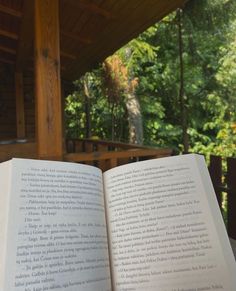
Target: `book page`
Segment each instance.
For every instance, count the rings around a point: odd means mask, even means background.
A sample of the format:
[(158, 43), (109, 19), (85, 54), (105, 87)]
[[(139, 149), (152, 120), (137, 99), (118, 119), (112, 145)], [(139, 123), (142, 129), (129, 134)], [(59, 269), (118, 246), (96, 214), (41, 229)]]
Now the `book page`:
[(8, 238), (5, 287), (3, 291), (43, 291), (50, 290), (57, 291), (102, 290), (106, 291), (111, 290), (110, 270), (109, 263), (106, 224), (105, 219), (102, 175), (100, 170), (90, 166), (68, 163), (29, 160), (13, 159), (12, 164), (12, 176), (8, 233)]
[(195, 155), (187, 155), (153, 160), (131, 164), (113, 169), (105, 173), (104, 178), (106, 193), (106, 202), (108, 211), (110, 243), (114, 291), (125, 290), (195, 291), (205, 290), (236, 291), (236, 285), (235, 277), (236, 271), (235, 262), (229, 244), (211, 184), (207, 178), (201, 176), (206, 174), (206, 168), (202, 159)]
[(3, 286), (5, 271), (5, 264), (4, 264), (6, 257), (6, 248), (7, 242), (6, 244), (7, 237), (6, 239), (7, 233), (8, 215), (9, 197), (10, 175), (10, 166), (9, 162), (5, 162), (1, 164), (0, 169), (0, 291), (3, 291)]

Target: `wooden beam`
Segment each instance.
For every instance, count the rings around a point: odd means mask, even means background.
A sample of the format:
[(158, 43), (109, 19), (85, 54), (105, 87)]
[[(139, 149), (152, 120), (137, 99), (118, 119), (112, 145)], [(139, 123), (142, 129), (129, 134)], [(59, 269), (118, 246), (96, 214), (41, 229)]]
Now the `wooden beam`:
[(65, 124), (66, 126), (65, 119), (65, 105), (66, 101), (65, 88), (64, 83), (65, 82), (61, 81), (61, 108), (62, 124), (62, 129), (63, 145), (63, 152), (66, 152), (66, 131)]
[(15, 55), (16, 54), (16, 50), (10, 48), (0, 45), (0, 50), (8, 53), (11, 54)]
[(30, 0), (24, 0), (23, 13), (20, 30), (19, 39), (17, 50), (16, 67), (17, 70), (22, 71), (25, 67), (27, 65), (27, 61), (32, 54), (33, 48), (33, 42), (34, 26), (34, 22), (33, 18), (34, 14), (34, 1)]
[(135, 149), (133, 150), (117, 151), (97, 152), (93, 152), (73, 153), (65, 154), (64, 156), (64, 160), (67, 161), (75, 162), (90, 161), (98, 161), (110, 159), (130, 158), (139, 157), (163, 157), (170, 156), (173, 150), (169, 149), (147, 149), (149, 150), (143, 149)]
[(36, 158), (36, 144), (32, 142), (27, 142), (25, 143), (20, 143), (10, 144), (0, 145), (0, 162), (8, 160), (15, 157), (20, 158)]
[(2, 29), (0, 29), (0, 35), (10, 38), (14, 40), (17, 40), (19, 38), (17, 34), (13, 32), (9, 32), (9, 31)]
[(103, 16), (104, 17), (108, 19), (114, 19), (115, 17), (108, 11), (104, 9), (93, 3), (88, 3), (88, 1), (81, 1), (83, 0), (77, 1), (69, 0), (65, 0), (63, 1), (69, 2), (70, 5), (75, 7), (76, 8), (82, 10), (80, 9), (86, 10), (94, 14)]
[(64, 57), (74, 60), (78, 59), (77, 58), (76, 56), (66, 52), (62, 51), (61, 50), (60, 54), (63, 58)]
[(9, 15), (20, 18), (22, 17), (22, 15), (21, 11), (16, 10), (6, 6), (2, 4), (0, 4), (0, 12), (2, 12)]
[(14, 61), (5, 59), (4, 58), (0, 58), (0, 62), (9, 64), (13, 65), (16, 63)]
[(36, 123), (36, 133), (38, 148), (38, 157), (44, 159), (54, 159), (58, 160), (62, 159), (62, 154), (63, 150), (62, 145), (62, 128), (61, 105), (60, 67), (59, 34), (59, 13), (58, 0), (35, 0), (35, 63), (36, 77), (35, 81), (36, 93), (36, 114), (37, 118)]
[(65, 36), (72, 39), (73, 40), (86, 44), (91, 44), (92, 42), (92, 40), (88, 38), (84, 38), (74, 33), (66, 32), (68, 31), (61, 30), (60, 32), (62, 36)]
[(17, 134), (17, 138), (25, 138), (25, 121), (24, 102), (23, 81), (23, 77), (22, 72), (16, 72), (15, 75), (15, 83), (16, 101), (16, 116)]

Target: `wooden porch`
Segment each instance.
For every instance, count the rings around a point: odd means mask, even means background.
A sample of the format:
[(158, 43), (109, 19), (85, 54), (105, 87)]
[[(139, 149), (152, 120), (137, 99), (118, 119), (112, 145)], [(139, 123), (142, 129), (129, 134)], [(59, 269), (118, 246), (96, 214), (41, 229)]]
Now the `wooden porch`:
[[(95, 66), (137, 35), (175, 9), (182, 6), (187, 0), (153, 1), (132, 0), (128, 1), (102, 0), (104, 1), (62, 0), (0, 0), (0, 136), (0, 140), (14, 140), (2, 146), (0, 160), (14, 156), (31, 157), (43, 159), (68, 160), (82, 160), (81, 156), (66, 152), (63, 115), (64, 98), (71, 89), (72, 82), (84, 73)], [(90, 163), (92, 158), (87, 153)], [(28, 140), (24, 144), (23, 140)]]
[[(119, 165), (138, 160), (172, 155), (172, 149), (158, 149), (97, 140), (80, 140), (66, 139), (64, 132), (64, 122), (63, 118), (64, 98), (71, 89), (72, 82), (147, 28), (174, 10), (184, 5), (187, 0), (152, 0), (148, 1), (138, 0), (105, 0), (101, 1), (67, 0), (0, 0), (0, 161), (4, 161), (13, 157), (62, 160), (96, 165), (103, 170)], [(212, 176), (215, 187), (219, 199), (219, 191), (222, 191), (222, 175)], [(229, 212), (231, 222), (236, 221), (235, 211), (232, 209), (235, 204), (235, 195), (231, 194)], [(230, 177), (231, 181), (226, 188), (231, 193), (235, 193), (235, 176)], [(215, 165), (209, 168), (213, 174), (217, 173)], [(235, 223), (232, 227), (236, 238)]]
[[(161, 149), (122, 143), (118, 142), (112, 142), (94, 139), (67, 139), (65, 143), (62, 160), (72, 162), (77, 162), (98, 167), (103, 171), (105, 171), (114, 167), (133, 162), (155, 158), (158, 158), (170, 156), (174, 154), (172, 149), (162, 148)], [(226, 159), (227, 168), (227, 172), (223, 172), (223, 159), (218, 156), (211, 156), (210, 159), (209, 169), (218, 202), (228, 230), (230, 237), (236, 239), (236, 213), (234, 207), (236, 203), (236, 158), (230, 158)], [(24, 140), (14, 140), (0, 141), (0, 163), (14, 157), (23, 158), (37, 158), (37, 147), (35, 142), (31, 140)]]
[[(86, 139), (67, 139), (65, 143), (62, 160), (72, 162), (78, 162), (96, 166), (100, 168), (104, 171), (117, 166), (140, 160), (169, 156), (173, 153), (171, 149), (161, 149), (135, 145), (116, 142), (112, 142), (100, 140)], [(37, 147), (36, 142), (24, 140), (16, 140), (0, 141), (0, 162), (5, 161), (14, 157), (23, 158), (37, 158)]]

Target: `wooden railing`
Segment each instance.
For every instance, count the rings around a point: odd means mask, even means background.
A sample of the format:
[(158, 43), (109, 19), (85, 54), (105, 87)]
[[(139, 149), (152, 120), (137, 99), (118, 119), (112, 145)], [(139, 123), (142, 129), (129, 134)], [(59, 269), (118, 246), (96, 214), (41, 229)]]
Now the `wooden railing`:
[[(172, 149), (161, 149), (141, 146), (116, 142), (110, 142), (101, 140), (85, 139), (70, 139), (66, 141), (64, 158), (62, 160), (73, 162), (78, 162), (93, 165), (99, 167), (104, 171), (114, 167), (136, 161), (154, 158), (158, 158), (172, 155)], [(225, 174), (222, 168), (222, 157), (211, 156), (209, 166), (209, 170), (220, 208), (226, 219), (225, 219), (229, 235), (233, 238), (236, 239), (236, 166), (236, 158), (227, 158), (226, 160), (227, 170)], [(20, 141), (10, 141), (8, 142), (0, 142), (0, 162), (10, 159), (13, 157), (28, 158), (37, 158), (36, 149), (36, 143), (32, 141), (28, 141), (24, 142)]]
[(236, 158), (227, 158), (225, 162), (226, 164), (226, 173), (223, 169), (222, 164), (223, 159), (219, 156), (211, 156), (210, 159), (209, 170), (218, 201), (218, 202), (223, 214), (225, 211), (226, 217), (226, 224), (228, 231), (229, 236), (236, 239)]
[(85, 139), (69, 139), (66, 144), (67, 153), (63, 156), (65, 161), (78, 162), (92, 165), (96, 166), (100, 168), (104, 171), (117, 166), (140, 160), (169, 156), (173, 153), (171, 149), (161, 149), (141, 146), (116, 142), (105, 141), (101, 140)]
[(34, 141), (14, 140), (8, 140), (6, 141), (0, 141), (0, 162), (2, 162), (10, 159), (14, 157), (21, 158), (35, 158), (37, 157), (36, 152), (36, 144)]
[[(116, 166), (140, 160), (169, 156), (173, 153), (171, 149), (160, 149), (129, 144), (99, 140), (87, 139), (70, 139), (66, 141), (63, 159), (64, 161), (77, 162), (93, 165), (99, 167), (104, 171)], [(14, 157), (21, 158), (37, 158), (37, 151), (36, 153), (37, 146), (34, 141), (12, 140), (0, 142), (0, 162), (8, 160)]]

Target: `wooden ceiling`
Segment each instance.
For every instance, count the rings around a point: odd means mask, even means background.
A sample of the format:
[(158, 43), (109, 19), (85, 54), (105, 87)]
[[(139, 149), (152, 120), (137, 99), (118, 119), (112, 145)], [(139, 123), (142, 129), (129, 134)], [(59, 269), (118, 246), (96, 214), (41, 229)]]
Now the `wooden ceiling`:
[[(185, 4), (186, 0), (59, 0), (60, 13), (59, 17), (60, 29), (60, 40), (61, 74), (63, 79), (70, 80), (74, 80), (110, 55), (134, 37), (175, 9)], [(0, 65), (5, 63), (14, 66), (16, 70), (33, 70), (34, 62), (34, 0), (0, 0)]]

